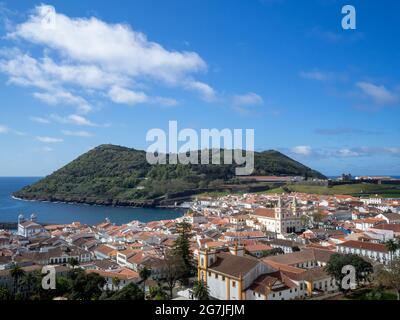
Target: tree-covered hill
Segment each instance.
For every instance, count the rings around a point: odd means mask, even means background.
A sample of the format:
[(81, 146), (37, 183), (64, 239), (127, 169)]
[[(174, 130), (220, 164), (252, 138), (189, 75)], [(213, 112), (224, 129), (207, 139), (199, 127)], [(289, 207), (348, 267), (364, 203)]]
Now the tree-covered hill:
[[(82, 155), (75, 160), (38, 182), (19, 191), (14, 193), (15, 197), (36, 200), (58, 201), (121, 205), (129, 205), (156, 199), (189, 190), (218, 188), (218, 186), (235, 182), (235, 172), (236, 164), (228, 165), (185, 165), (181, 164), (173, 165), (150, 165), (146, 160), (146, 152), (114, 145), (101, 145)], [(266, 151), (255, 154), (255, 168), (253, 175), (293, 175), (321, 178), (325, 178), (323, 175), (276, 151)], [(221, 155), (223, 158), (223, 149)]]

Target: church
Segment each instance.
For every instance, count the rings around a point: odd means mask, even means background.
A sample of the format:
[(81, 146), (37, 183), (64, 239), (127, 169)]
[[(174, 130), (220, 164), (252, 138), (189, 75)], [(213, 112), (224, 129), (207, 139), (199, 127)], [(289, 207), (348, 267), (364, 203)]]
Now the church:
[(263, 226), (265, 231), (273, 232), (279, 234), (288, 234), (297, 232), (301, 232), (302, 228), (301, 213), (297, 205), (296, 197), (293, 197), (292, 203), (288, 206), (283, 206), (281, 197), (278, 200), (278, 202), (275, 208), (257, 208), (250, 216)]
[(25, 218), (21, 213), (18, 218), (18, 235), (28, 238), (29, 237), (34, 237), (34, 236), (47, 231), (41, 225), (37, 223), (37, 216), (34, 214), (31, 215), (31, 219), (29, 220), (25, 219)]

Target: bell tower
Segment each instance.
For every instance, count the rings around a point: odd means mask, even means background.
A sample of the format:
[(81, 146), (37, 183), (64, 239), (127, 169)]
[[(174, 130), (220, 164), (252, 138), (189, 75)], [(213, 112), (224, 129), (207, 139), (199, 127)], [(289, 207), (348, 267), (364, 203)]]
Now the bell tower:
[(279, 196), (277, 204), (275, 208), (275, 218), (280, 220), (282, 217), (282, 201), (280, 196)]
[(198, 261), (198, 280), (201, 281), (201, 280), (207, 283), (207, 271), (209, 266), (213, 264), (216, 260), (216, 253), (213, 249), (211, 251), (207, 248), (203, 249), (199, 249)]
[(292, 211), (293, 215), (295, 215), (296, 217), (297, 213), (297, 201), (296, 196), (293, 197), (292, 206)]

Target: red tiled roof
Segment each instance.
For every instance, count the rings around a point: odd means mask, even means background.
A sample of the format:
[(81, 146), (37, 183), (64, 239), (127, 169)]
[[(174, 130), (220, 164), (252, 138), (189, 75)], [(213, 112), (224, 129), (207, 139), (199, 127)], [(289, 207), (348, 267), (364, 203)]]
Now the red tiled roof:
[(353, 248), (359, 249), (363, 249), (372, 251), (381, 252), (387, 253), (389, 251), (385, 248), (387, 247), (383, 244), (380, 244), (368, 242), (358, 241), (354, 240), (350, 240), (343, 243), (337, 245), (339, 246)]
[(258, 216), (266, 217), (271, 218), (275, 218), (275, 210), (271, 209), (263, 208), (258, 208), (254, 211), (253, 215)]

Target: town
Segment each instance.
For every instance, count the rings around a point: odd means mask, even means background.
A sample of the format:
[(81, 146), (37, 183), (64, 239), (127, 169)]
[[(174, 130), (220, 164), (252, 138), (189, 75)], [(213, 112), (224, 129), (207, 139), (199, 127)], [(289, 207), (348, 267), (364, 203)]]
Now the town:
[[(190, 203), (186, 213), (177, 219), (156, 221), (145, 223), (134, 221), (121, 225), (112, 224), (112, 218), (92, 226), (82, 224), (78, 221), (61, 225), (41, 225), (35, 213), (26, 218), (22, 213), (18, 218), (18, 230), (0, 230), (0, 299), (31, 299), (106, 299), (199, 300), (207, 299), (230, 300), (276, 300), (339, 299), (353, 294), (342, 287), (342, 267), (351, 264), (356, 268), (356, 290), (374, 295), (380, 287), (380, 295), (391, 295), (398, 298), (399, 285), (387, 280), (398, 269), (400, 225), (400, 199), (373, 197), (357, 197), (345, 195), (322, 195), (303, 193), (259, 193), (217, 196), (199, 196)], [(54, 292), (46, 292), (40, 287), (41, 269), (47, 265), (54, 266), (58, 284)], [(85, 291), (79, 280), (86, 283)], [(93, 291), (87, 289), (93, 282)]]

